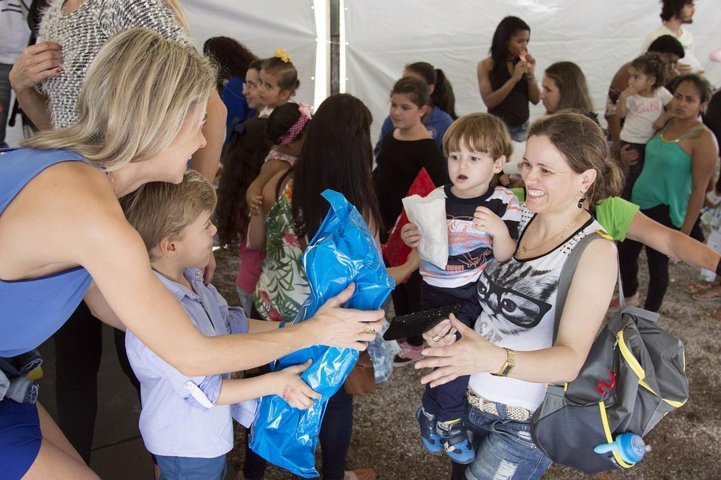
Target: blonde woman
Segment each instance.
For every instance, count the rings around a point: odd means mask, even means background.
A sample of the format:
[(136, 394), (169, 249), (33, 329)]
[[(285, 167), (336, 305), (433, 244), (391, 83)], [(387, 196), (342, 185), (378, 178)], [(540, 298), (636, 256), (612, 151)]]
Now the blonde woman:
[[(100, 49), (112, 35), (134, 27), (146, 27), (157, 32), (165, 38), (190, 44), (188, 22), (177, 0), (51, 0), (43, 16), (39, 31), (40, 43), (25, 49), (9, 76), (21, 106), (37, 126), (43, 129), (71, 126), (78, 118), (78, 96), (90, 65)], [(102, 351), (102, 324), (93, 317), (85, 304), (81, 303), (66, 324), (55, 336), (55, 357), (57, 370), (56, 395), (58, 399), (58, 420), (60, 427), (85, 460), (89, 463), (97, 406), (97, 377)], [(208, 118), (202, 130), (208, 144), (193, 154), (192, 166), (211, 182), (215, 175), (224, 138), (226, 111), (216, 92), (212, 92), (208, 102)], [(116, 348), (121, 367), (138, 390), (139, 386), (126, 359), (121, 333), (116, 332)], [(99, 92), (98, 105), (107, 101), (106, 95)], [(206, 280), (210, 281), (214, 264), (210, 265)], [(174, 89), (174, 85), (166, 84), (163, 88)]]
[[(215, 88), (215, 70), (193, 49), (164, 39), (158, 34), (145, 29), (132, 29), (109, 40), (90, 68), (78, 102), (78, 122), (69, 128), (42, 132), (26, 144), (27, 148), (2, 153), (0, 164), (0, 302), (0, 357), (12, 357), (36, 347), (62, 325), (83, 297), (95, 315), (112, 325), (129, 329), (163, 359), (186, 375), (207, 375), (259, 366), (287, 353), (316, 343), (361, 349), (376, 336), (382, 311), (363, 312), (338, 308), (351, 294), (350, 288), (324, 306), (314, 318), (300, 325), (257, 334), (205, 337), (194, 328), (179, 304), (152, 273), (144, 243), (124, 218), (116, 199), (151, 181), (181, 182), (187, 157), (206, 144), (202, 129), (208, 97)], [(7, 399), (0, 401), (0, 461), (5, 479), (96, 478), (41, 406)]]

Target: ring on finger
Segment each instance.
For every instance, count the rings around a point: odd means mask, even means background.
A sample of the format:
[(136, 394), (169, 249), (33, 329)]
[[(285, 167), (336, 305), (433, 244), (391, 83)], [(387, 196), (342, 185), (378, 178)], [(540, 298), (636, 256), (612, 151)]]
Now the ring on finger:
[(370, 325), (365, 325), (361, 332), (361, 333), (366, 334), (375, 334), (376, 332), (374, 328)]
[(437, 334), (433, 336), (432, 339), (435, 342), (439, 342), (443, 337), (440, 335)]

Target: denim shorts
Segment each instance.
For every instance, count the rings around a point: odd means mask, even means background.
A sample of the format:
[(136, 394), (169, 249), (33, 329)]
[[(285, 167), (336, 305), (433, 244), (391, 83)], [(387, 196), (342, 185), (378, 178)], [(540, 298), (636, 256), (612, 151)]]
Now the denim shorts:
[(511, 137), (513, 141), (521, 143), (525, 142), (527, 140), (527, 136), (529, 125), (529, 121), (527, 121), (520, 125), (513, 127), (509, 127), (509, 132)]
[(504, 479), (540, 479), (552, 462), (535, 444), (531, 437), (529, 421), (519, 422), (505, 417), (505, 405), (497, 404), (499, 416), (493, 415), (468, 406), (466, 421), (466, 426), (473, 434), (473, 442), (476, 449), (476, 457), (466, 470), (465, 475), (468, 480)]
[(156, 457), (158, 466), (160, 471), (160, 480), (223, 480), (226, 474), (227, 468), (225, 455), (212, 458), (198, 458), (186, 457), (164, 456), (157, 455)]

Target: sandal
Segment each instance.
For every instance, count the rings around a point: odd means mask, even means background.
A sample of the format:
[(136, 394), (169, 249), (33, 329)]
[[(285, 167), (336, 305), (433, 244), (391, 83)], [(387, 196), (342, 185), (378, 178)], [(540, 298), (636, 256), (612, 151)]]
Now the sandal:
[(705, 316), (707, 320), (719, 323), (721, 323), (721, 307), (719, 307), (707, 312)]
[(361, 468), (350, 471), (346, 471), (344, 476), (344, 480), (376, 480), (377, 478), (376, 472), (371, 468)]
[(692, 299), (699, 301), (711, 301), (721, 299), (721, 287), (717, 286), (714, 286), (698, 292), (692, 295)]
[(717, 284), (715, 282), (699, 281), (700, 282), (695, 282), (689, 285), (686, 290), (690, 295), (694, 295), (702, 292), (707, 290)]

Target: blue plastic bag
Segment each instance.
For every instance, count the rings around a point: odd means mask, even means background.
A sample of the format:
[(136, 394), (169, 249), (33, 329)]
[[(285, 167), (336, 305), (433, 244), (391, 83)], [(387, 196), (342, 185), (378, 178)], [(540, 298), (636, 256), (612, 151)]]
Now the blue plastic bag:
[[(330, 210), (302, 257), (311, 292), (292, 323), (301, 322), (310, 317), (329, 299), (337, 295), (351, 283), (355, 283), (355, 290), (345, 307), (367, 310), (379, 309), (395, 285), (392, 279), (387, 273), (375, 240), (357, 209), (341, 193), (326, 189), (321, 195), (330, 203)], [(300, 410), (292, 407), (278, 395), (265, 396), (260, 400), (252, 430), (250, 445), (252, 450), (270, 462), (295, 474), (306, 478), (319, 477), (315, 465), (315, 455), (321, 423), (329, 398), (340, 389), (359, 356), (357, 350), (316, 345), (285, 356), (275, 362), (272, 367), (275, 371), (313, 359), (311, 366), (300, 376), (311, 388), (322, 395), (309, 410)]]

